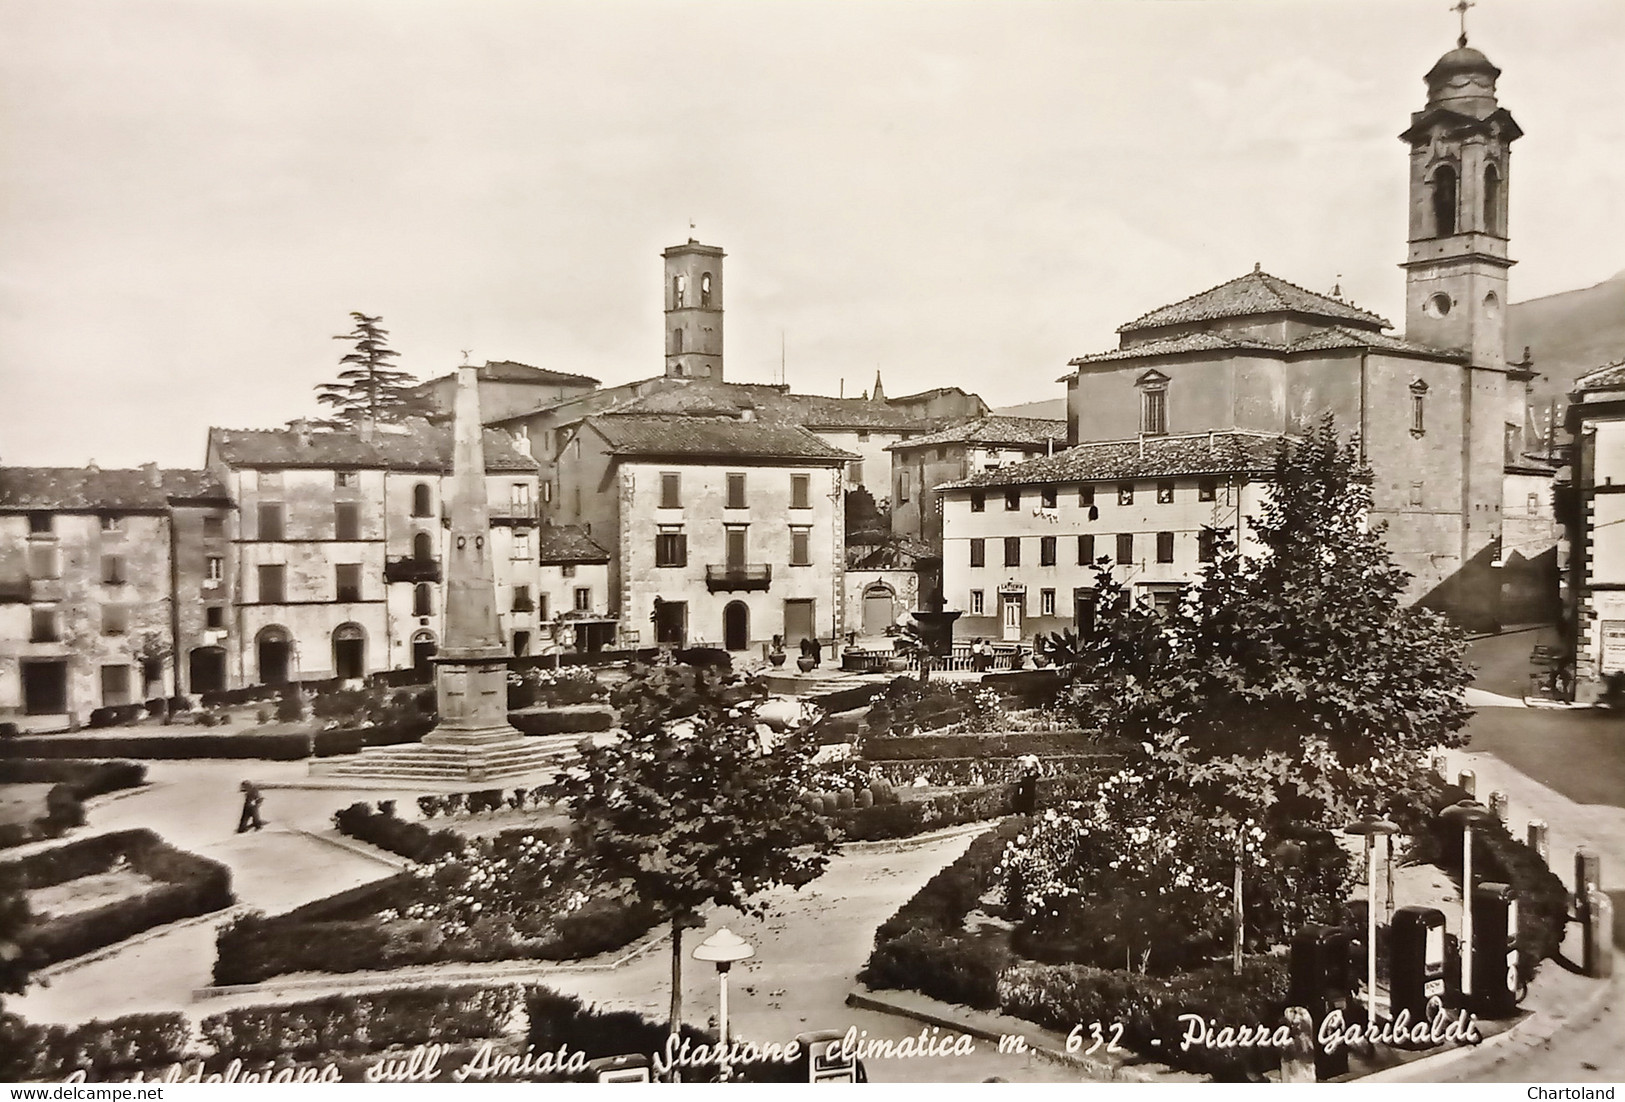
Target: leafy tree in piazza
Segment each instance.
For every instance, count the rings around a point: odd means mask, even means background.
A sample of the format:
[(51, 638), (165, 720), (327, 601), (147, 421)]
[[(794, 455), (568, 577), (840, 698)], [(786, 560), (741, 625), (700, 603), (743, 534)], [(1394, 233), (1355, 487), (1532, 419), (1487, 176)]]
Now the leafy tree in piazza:
[(1362, 811), (1409, 817), (1428, 785), (1425, 761), (1429, 749), (1462, 745), (1469, 712), (1462, 694), (1470, 679), (1463, 634), (1439, 613), (1402, 603), (1409, 576), (1390, 557), (1379, 529), (1369, 525), (1372, 477), (1355, 444), (1341, 442), (1329, 415), (1305, 439), (1280, 444), (1262, 517), (1248, 517), (1249, 533), (1263, 550), (1244, 556), (1226, 538), (1206, 572), (1165, 623), (1102, 570), (1097, 595), (1097, 638), (1072, 689), (1072, 700), (1109, 733), (1145, 750), (1162, 774), (1189, 788), (1213, 808), (1216, 829), (1235, 829), (1247, 818), (1269, 823), (1338, 827)]
[[(21, 943), (21, 933), (31, 918), (21, 877), (15, 870), (0, 862), (0, 995), (21, 994), (29, 982), (30, 951)], [(9, 1047), (17, 1043), (11, 1036), (20, 1025), (20, 1020), (4, 1011), (4, 1000), (0, 997), (0, 1046)]]
[(355, 347), (339, 361), (346, 365), (335, 381), (317, 384), (317, 402), (330, 407), (330, 427), (353, 428), (369, 420), (374, 423), (395, 423), (426, 416), (430, 411), (427, 403), (410, 392), (419, 384), (415, 376), (391, 365), (399, 353), (387, 346), (388, 331), (381, 327), (381, 316), (370, 316), (358, 311), (351, 311), (355, 327), (352, 332), (332, 338), (352, 342)]
[(709, 905), (761, 916), (766, 911), (760, 894), (785, 884), (797, 889), (822, 874), (836, 846), (830, 825), (795, 797), (812, 786), (814, 745), (793, 731), (767, 746), (753, 712), (762, 694), (753, 686), (700, 667), (666, 664), (639, 669), (612, 697), (626, 735), (614, 742), (585, 749), (579, 763), (557, 777), (557, 791), (566, 802), (572, 824), (570, 844), (589, 883), (653, 904), (672, 929), (671, 1030), (676, 1034), (681, 1022), (682, 930), (699, 923), (698, 911)]

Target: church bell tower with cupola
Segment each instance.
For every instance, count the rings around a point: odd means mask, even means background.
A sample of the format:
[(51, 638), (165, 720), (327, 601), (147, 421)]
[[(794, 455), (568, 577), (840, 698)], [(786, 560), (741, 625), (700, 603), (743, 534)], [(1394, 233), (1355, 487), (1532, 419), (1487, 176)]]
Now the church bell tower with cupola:
[(700, 244), (691, 237), (687, 243), (665, 249), (665, 374), (669, 377), (698, 378), (723, 381), (723, 343), (722, 248)]
[(1500, 370), (1506, 367), (1506, 286), (1509, 267), (1507, 222), (1511, 145), (1522, 133), (1510, 113), (1496, 102), (1496, 81), (1501, 72), (1481, 52), (1466, 45), (1465, 10), (1469, 5), (1462, 2), (1463, 28), (1456, 48), (1443, 55), (1426, 76), (1428, 94), (1426, 108), (1412, 115), (1410, 126), (1400, 137), (1410, 145), (1409, 249), (1407, 259), (1406, 338), (1437, 348), (1467, 352), (1474, 366)]

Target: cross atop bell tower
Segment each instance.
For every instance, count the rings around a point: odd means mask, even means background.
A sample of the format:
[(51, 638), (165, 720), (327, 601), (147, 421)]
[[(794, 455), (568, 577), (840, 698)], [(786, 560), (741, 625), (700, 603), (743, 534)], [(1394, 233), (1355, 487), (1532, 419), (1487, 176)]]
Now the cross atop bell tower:
[(1444, 54), (1426, 75), (1427, 106), (1412, 115), (1409, 128), (1399, 136), (1411, 149), (1409, 240), (1407, 260), (1406, 337), (1436, 348), (1466, 352), (1476, 367), (1506, 368), (1506, 285), (1509, 266), (1507, 224), (1511, 143), (1523, 134), (1509, 112), (1497, 104), (1496, 81), (1501, 72), (1481, 52), (1466, 45), (1466, 13), (1473, 0), (1459, 0), (1451, 9), (1461, 17), (1461, 34), (1456, 48)]

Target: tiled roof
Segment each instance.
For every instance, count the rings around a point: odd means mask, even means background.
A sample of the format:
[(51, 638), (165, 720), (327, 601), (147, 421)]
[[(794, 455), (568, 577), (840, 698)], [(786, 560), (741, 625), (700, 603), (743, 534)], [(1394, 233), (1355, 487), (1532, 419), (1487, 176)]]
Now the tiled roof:
[(539, 531), (539, 562), (544, 563), (608, 563), (609, 553), (589, 536), (584, 527), (572, 525), (543, 525)]
[(1180, 301), (1152, 311), (1120, 327), (1118, 331), (1124, 333), (1215, 319), (1263, 314), (1292, 313), (1348, 321), (1364, 327), (1391, 328), (1391, 324), (1379, 316), (1336, 299), (1315, 293), (1255, 268), (1252, 272)]
[(1209, 331), (1192, 332), (1173, 337), (1156, 339), (1104, 352), (1079, 357), (1069, 362), (1071, 366), (1108, 362), (1128, 361), (1171, 355), (1228, 351), (1258, 351), (1280, 354), (1294, 354), (1343, 348), (1358, 349), (1362, 348), (1453, 361), (1465, 361), (1465, 353), (1436, 348), (1369, 330), (1357, 330), (1339, 326), (1333, 326), (1312, 331), (1290, 342), (1275, 342), (1252, 336)]
[(952, 443), (967, 443), (1009, 446), (1032, 446), (1043, 447), (1050, 444), (1064, 446), (1067, 435), (1066, 421), (1003, 416), (989, 416), (890, 445), (886, 450), (903, 450), (923, 446)]
[(1265, 473), (1271, 471), (1280, 440), (1287, 438), (1272, 434), (1231, 431), (1080, 444), (1051, 456), (1036, 458), (938, 487), (942, 490), (969, 488), (1234, 473)]
[(829, 445), (801, 426), (696, 416), (610, 415), (591, 416), (582, 423), (591, 426), (605, 438), (612, 453), (624, 456), (680, 456), (698, 458), (759, 458), (807, 460), (829, 465), (858, 457)]
[(143, 468), (131, 469), (0, 467), (0, 510), (27, 509), (93, 510), (97, 509), (162, 510), (173, 500), (218, 502), (229, 505), (227, 493), (215, 478), (203, 470)]
[(1625, 358), (1620, 361), (1600, 367), (1582, 375), (1575, 382), (1573, 390), (1604, 389), (1625, 386)]
[[(450, 471), (454, 437), (451, 425), (412, 422), (406, 431), (375, 430), (370, 442), (354, 431), (244, 430), (216, 428), (210, 429), (210, 451), (230, 466), (254, 468), (346, 468), (404, 470)], [(509, 435), (499, 430), (485, 429), (483, 445), (487, 471), (536, 471), (536, 460), (518, 449)]]
[[(561, 385), (577, 384), (597, 387), (600, 381), (591, 377), (536, 367), (512, 361), (488, 361), (477, 369), (477, 378), (482, 381), (529, 383), (537, 385)], [(453, 372), (426, 381), (422, 386), (448, 379), (455, 379), (457, 373)]]
[(824, 396), (791, 394), (774, 385), (674, 380), (670, 385), (656, 386), (645, 393), (618, 402), (606, 412), (618, 414), (632, 414), (736, 416), (748, 408), (759, 421), (828, 429), (894, 429), (898, 431), (915, 431), (936, 426), (939, 422), (925, 421), (903, 409), (861, 398), (833, 398)]

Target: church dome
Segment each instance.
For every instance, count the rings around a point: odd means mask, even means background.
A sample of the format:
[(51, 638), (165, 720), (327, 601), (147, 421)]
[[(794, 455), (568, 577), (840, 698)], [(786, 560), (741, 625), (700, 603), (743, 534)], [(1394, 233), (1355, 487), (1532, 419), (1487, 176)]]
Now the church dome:
[(1502, 73), (1483, 53), (1466, 45), (1463, 38), (1456, 48), (1444, 54), (1426, 75), (1429, 106), (1446, 108), (1478, 118), (1485, 118), (1496, 109), (1495, 89), (1497, 77)]
[(1431, 82), (1451, 75), (1463, 73), (1486, 73), (1492, 78), (1499, 76), (1501, 71), (1480, 51), (1463, 44), (1443, 55), (1427, 75), (1427, 79)]

